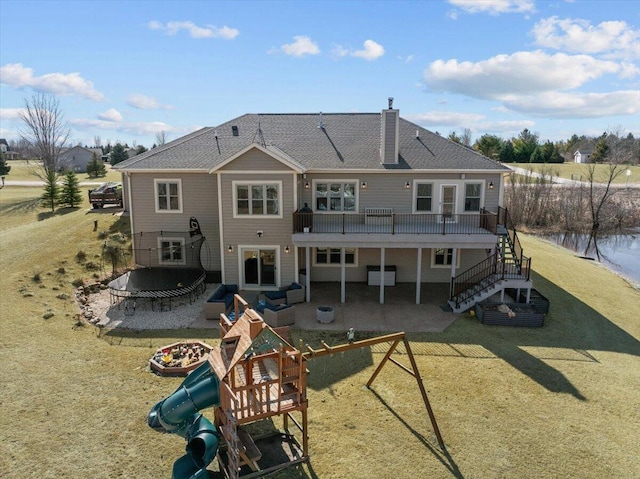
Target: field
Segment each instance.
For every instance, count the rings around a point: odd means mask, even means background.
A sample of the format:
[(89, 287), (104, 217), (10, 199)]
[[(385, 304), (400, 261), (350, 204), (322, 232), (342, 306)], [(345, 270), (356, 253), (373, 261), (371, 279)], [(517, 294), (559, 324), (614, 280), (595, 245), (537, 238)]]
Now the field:
[[(7, 181), (38, 181), (37, 177), (33, 175), (33, 171), (38, 171), (37, 165), (34, 161), (18, 160), (8, 162), (8, 165), (12, 167), (6, 178)], [(93, 178), (85, 173), (78, 173), (77, 175), (79, 182), (95, 182), (100, 183), (110, 181), (121, 181), (122, 176), (120, 172), (113, 170), (109, 164), (105, 164), (107, 171), (106, 176), (102, 177)]]
[[(513, 166), (530, 170), (534, 172), (540, 172), (543, 168), (552, 172), (554, 176), (567, 179), (572, 179), (580, 181), (587, 181), (587, 171), (588, 165), (572, 163), (554, 164), (513, 163), (506, 166)], [(616, 184), (626, 184), (627, 180), (626, 171), (627, 167), (632, 172), (628, 178), (629, 184), (636, 184), (640, 183), (640, 166), (625, 166), (625, 171), (613, 181)], [(600, 164), (596, 166), (596, 181), (606, 181), (608, 174), (608, 165)]]
[[(526, 236), (522, 237), (525, 253), (533, 258), (535, 287), (551, 300), (551, 311), (542, 329), (520, 329), (483, 326), (466, 313), (442, 334), (414, 334), (409, 337), (447, 448), (439, 450), (413, 378), (386, 365), (370, 392), (364, 385), (387, 350), (383, 346), (309, 361), (309, 398), (310, 463), (275, 477), (331, 479), (344, 478), (560, 478), (640, 477), (637, 446), (640, 435), (640, 292), (607, 270), (548, 243)], [(6, 187), (0, 191), (0, 264), (2, 293), (0, 331), (0, 432), (0, 470), (4, 478), (169, 478), (173, 462), (184, 453), (184, 440), (152, 431), (145, 422), (149, 408), (176, 388), (181, 379), (157, 377), (148, 371), (148, 360), (158, 346), (189, 337), (216, 343), (216, 330), (179, 330), (132, 333), (100, 330), (81, 321), (73, 299), (74, 283), (105, 274), (100, 253), (105, 236), (128, 229), (128, 219), (111, 214), (111, 208), (92, 211), (86, 203), (81, 208), (50, 213), (38, 205), (39, 188)], [(343, 342), (343, 335), (295, 331), (294, 336), (316, 346), (321, 339), (333, 344)]]

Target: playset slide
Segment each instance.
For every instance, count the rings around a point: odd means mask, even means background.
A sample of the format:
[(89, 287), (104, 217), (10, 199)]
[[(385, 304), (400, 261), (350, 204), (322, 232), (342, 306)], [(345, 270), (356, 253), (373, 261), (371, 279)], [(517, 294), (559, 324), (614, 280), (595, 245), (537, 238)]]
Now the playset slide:
[(206, 468), (215, 458), (219, 445), (219, 438), (215, 426), (198, 411), (205, 408), (219, 405), (220, 401), (219, 379), (211, 369), (209, 363), (205, 362), (189, 374), (178, 388), (169, 396), (156, 404), (149, 413), (147, 419), (149, 426), (160, 432), (177, 434), (186, 439), (187, 443), (186, 449), (187, 453), (176, 461), (173, 468), (172, 479), (203, 479), (209, 477)]

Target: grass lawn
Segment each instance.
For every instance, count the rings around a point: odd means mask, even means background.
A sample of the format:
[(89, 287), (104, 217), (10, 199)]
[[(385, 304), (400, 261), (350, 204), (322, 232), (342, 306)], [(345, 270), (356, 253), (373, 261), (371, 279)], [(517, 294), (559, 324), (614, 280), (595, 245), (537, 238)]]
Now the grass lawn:
[[(373, 392), (363, 387), (388, 348), (379, 346), (309, 361), (309, 404), (310, 462), (275, 478), (479, 478), (640, 477), (637, 443), (640, 436), (640, 293), (617, 276), (554, 245), (525, 236), (521, 239), (526, 253), (533, 258), (535, 287), (551, 300), (551, 312), (543, 329), (522, 329), (484, 326), (465, 313), (444, 333), (413, 334), (409, 337), (448, 451), (439, 451), (413, 378), (387, 364), (373, 384)], [(91, 211), (86, 201), (82, 208), (50, 214), (33, 203), (40, 189), (7, 187), (0, 191), (0, 263), (2, 295), (0, 329), (0, 432), (0, 469), (4, 478), (168, 478), (174, 461), (184, 454), (184, 441), (176, 436), (158, 434), (145, 424), (149, 408), (176, 388), (181, 378), (161, 378), (148, 372), (147, 362), (157, 347), (186, 337), (217, 343), (216, 330), (178, 330), (135, 333), (101, 331), (78, 320), (71, 282), (96, 274), (85, 267), (88, 261), (99, 264), (103, 234), (127, 228), (127, 220), (110, 214), (109, 209)], [(343, 334), (293, 332), (314, 346), (321, 340), (336, 344), (343, 341)], [(74, 259), (81, 249), (88, 258), (81, 264)], [(99, 219), (99, 231), (93, 231), (94, 219)]]
[[(542, 168), (551, 170), (555, 176), (562, 178), (579, 180), (583, 181), (587, 181), (587, 171), (588, 165), (584, 164), (571, 163), (555, 164), (517, 163), (510, 164), (511, 165), (530, 170), (534, 172), (539, 172)], [(628, 168), (631, 172), (629, 179), (629, 184), (635, 184), (640, 183), (640, 166), (625, 166), (625, 170)], [(608, 177), (608, 165), (598, 164), (596, 167), (596, 180), (605, 182)], [(627, 180), (626, 172), (624, 170), (621, 175), (615, 179), (614, 184), (625, 184)]]
[[(8, 162), (8, 164), (11, 168), (9, 174), (5, 177), (7, 181), (39, 181), (38, 177), (33, 175), (33, 170), (38, 171), (37, 166), (34, 161), (18, 160), (13, 160)], [(93, 178), (85, 173), (78, 173), (77, 175), (79, 182), (95, 182), (99, 183), (111, 181), (122, 182), (122, 173), (112, 169), (110, 164), (105, 164), (107, 173), (104, 177)]]

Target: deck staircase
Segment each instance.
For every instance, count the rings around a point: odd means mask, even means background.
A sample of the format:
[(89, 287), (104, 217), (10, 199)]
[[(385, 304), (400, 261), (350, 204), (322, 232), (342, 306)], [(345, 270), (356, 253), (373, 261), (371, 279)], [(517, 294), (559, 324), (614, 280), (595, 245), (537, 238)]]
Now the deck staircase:
[(455, 277), (451, 281), (450, 298), (448, 302), (454, 312), (461, 313), (471, 308), (477, 303), (489, 298), (497, 293), (504, 293), (505, 289), (511, 288), (518, 289), (532, 289), (532, 283), (530, 276), (531, 259), (523, 255), (523, 250), (506, 208), (500, 208), (497, 214), (497, 231), (498, 239), (495, 251), (483, 261)]

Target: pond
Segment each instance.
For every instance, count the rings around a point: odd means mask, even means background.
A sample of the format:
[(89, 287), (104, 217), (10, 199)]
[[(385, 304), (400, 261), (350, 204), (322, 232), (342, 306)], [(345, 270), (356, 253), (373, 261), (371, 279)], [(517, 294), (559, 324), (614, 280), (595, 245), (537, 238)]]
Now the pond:
[(640, 227), (634, 231), (627, 234), (604, 235), (598, 237), (597, 248), (592, 244), (589, 250), (585, 252), (590, 235), (571, 233), (565, 233), (542, 236), (544, 238), (573, 251), (579, 255), (590, 259), (597, 260), (599, 254), (602, 264), (637, 284), (640, 284)]

